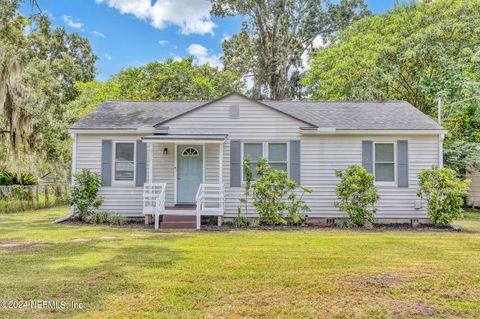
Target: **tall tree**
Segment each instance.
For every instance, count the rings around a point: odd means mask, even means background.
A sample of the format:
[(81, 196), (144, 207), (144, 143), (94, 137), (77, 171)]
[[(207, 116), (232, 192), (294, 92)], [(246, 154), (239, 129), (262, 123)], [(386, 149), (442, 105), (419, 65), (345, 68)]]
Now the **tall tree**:
[(254, 85), (252, 95), (257, 98), (266, 97), (279, 100), (289, 97), (295, 97), (298, 92), (298, 72), (302, 67), (302, 57), (313, 48), (314, 41), (317, 37), (325, 40), (330, 36), (357, 19), (364, 17), (370, 14), (363, 0), (343, 0), (338, 4), (334, 4), (320, 0), (212, 0), (212, 13), (222, 17), (234, 15), (246, 16), (247, 20), (243, 24), (241, 32), (230, 39), (223, 42), (224, 53), (222, 59), (226, 68), (244, 76), (252, 76)]
[[(97, 58), (93, 53), (88, 41), (77, 34), (69, 34), (62, 28), (51, 29), (49, 20), (35, 9), (31, 16), (27, 17), (18, 12), (23, 0), (0, 1), (0, 131), (1, 135), (0, 144), (0, 158), (4, 164), (10, 162), (18, 166), (20, 162), (31, 167), (42, 167), (48, 170), (54, 169), (58, 172), (65, 172), (69, 164), (69, 147), (68, 124), (65, 120), (66, 105), (78, 95), (74, 84), (79, 81), (91, 81), (95, 76), (94, 64)], [(36, 1), (29, 1), (35, 6)]]

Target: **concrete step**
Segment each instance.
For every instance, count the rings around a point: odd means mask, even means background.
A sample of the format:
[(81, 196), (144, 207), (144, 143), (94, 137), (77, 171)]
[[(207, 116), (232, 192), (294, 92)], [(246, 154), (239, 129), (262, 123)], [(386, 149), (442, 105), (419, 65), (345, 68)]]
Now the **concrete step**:
[(196, 222), (196, 216), (194, 215), (163, 215), (162, 223), (163, 222)]
[(191, 222), (180, 221), (176, 222), (161, 222), (160, 224), (160, 228), (163, 229), (196, 229), (196, 222)]

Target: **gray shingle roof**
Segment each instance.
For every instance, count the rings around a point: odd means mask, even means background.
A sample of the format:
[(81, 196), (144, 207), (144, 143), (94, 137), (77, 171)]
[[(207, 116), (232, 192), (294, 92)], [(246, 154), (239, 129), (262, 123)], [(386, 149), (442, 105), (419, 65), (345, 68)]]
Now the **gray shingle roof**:
[(107, 100), (78, 122), (74, 124), (73, 129), (134, 129), (142, 127), (147, 127), (151, 128), (156, 124), (177, 116), (190, 110), (206, 103), (205, 101), (186, 102), (184, 101), (168, 101), (164, 102), (158, 101), (117, 101)]
[(426, 115), (407, 102), (401, 101), (371, 102), (328, 102), (284, 101), (261, 101), (265, 104), (286, 113), (309, 122), (319, 127), (325, 127), (334, 128), (338, 130), (432, 130), (441, 129), (443, 128)]
[[(338, 130), (436, 130), (443, 128), (407, 102), (399, 101), (375, 102), (322, 102), (290, 101), (259, 101), (272, 108), (317, 127), (324, 128), (334, 128)], [(186, 102), (182, 101), (106, 101), (88, 115), (78, 122), (74, 124), (73, 129), (122, 129), (151, 128), (158, 123), (162, 123), (208, 103), (207, 101)]]

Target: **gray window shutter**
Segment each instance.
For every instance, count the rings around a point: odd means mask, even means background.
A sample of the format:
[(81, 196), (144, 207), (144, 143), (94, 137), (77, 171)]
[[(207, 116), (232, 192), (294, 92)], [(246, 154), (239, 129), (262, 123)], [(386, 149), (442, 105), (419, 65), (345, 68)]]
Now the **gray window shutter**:
[(112, 182), (112, 140), (102, 140), (102, 153), (101, 172), (101, 176), (102, 186), (111, 186)]
[(407, 187), (409, 186), (408, 179), (408, 141), (406, 140), (398, 140), (397, 143), (397, 173), (398, 187)]
[(242, 163), (241, 154), (241, 140), (231, 140), (230, 145), (230, 187), (241, 187), (241, 167)]
[(300, 144), (300, 140), (291, 140), (290, 143), (290, 151), (289, 149), (290, 156), (289, 161), (290, 159), (290, 178), (295, 181), (299, 186), (301, 182), (301, 157), (300, 155), (301, 151)]
[(142, 142), (141, 140), (137, 140), (136, 143), (136, 168), (135, 185), (138, 186), (143, 187), (143, 186), (146, 181), (146, 176), (147, 164), (146, 166), (147, 158), (147, 144)]
[(369, 173), (373, 174), (373, 142), (371, 141), (362, 141), (362, 165)]

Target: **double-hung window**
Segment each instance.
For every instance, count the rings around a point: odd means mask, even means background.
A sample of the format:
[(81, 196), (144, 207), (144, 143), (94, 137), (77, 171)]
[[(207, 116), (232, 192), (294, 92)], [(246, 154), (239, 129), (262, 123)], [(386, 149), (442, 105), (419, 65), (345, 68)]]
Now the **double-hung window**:
[[(254, 142), (250, 143), (243, 143), (243, 160), (248, 156), (250, 158), (253, 176), (253, 180), (256, 180), (258, 177), (256, 170), (260, 157), (265, 157), (272, 168), (276, 170), (288, 171), (288, 150), (287, 143), (269, 142)], [(243, 173), (243, 180), (245, 180), (245, 173)]]
[(374, 169), (375, 181), (380, 182), (395, 182), (395, 147), (394, 143), (374, 143)]
[(134, 162), (135, 154), (135, 143), (131, 142), (115, 142), (115, 154), (114, 173), (114, 177), (115, 181), (133, 181), (134, 177), (135, 161)]

